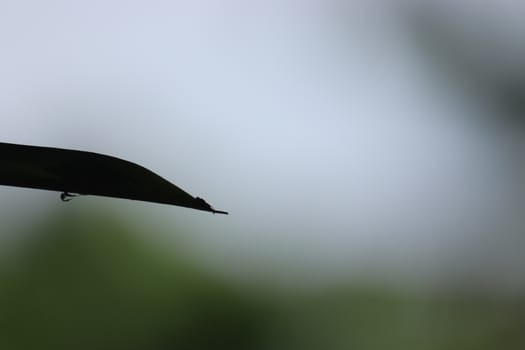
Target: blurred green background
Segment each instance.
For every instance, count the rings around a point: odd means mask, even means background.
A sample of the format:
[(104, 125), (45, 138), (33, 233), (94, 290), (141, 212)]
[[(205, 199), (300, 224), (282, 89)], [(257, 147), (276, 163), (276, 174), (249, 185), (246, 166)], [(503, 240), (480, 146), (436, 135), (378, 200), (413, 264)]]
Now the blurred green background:
[[(519, 349), (524, 347), (525, 297), (496, 296), (473, 289), (434, 288), (429, 290), (387, 287), (368, 282), (340, 283), (336, 285), (312, 288), (295, 286), (283, 288), (262, 279), (251, 281), (221, 277), (207, 268), (188, 252), (183, 242), (169, 248), (145, 238), (156, 232), (139, 232), (119, 216), (99, 209), (76, 209), (69, 205), (65, 209), (42, 220), (25, 235), (32, 238), (29, 244), (13, 245), (13, 251), (2, 259), (0, 299), (0, 344), (2, 349), (265, 349), (494, 349), (502, 347)], [(175, 228), (173, 234), (178, 236), (186, 228)]]
[(95, 348), (99, 349), (523, 349), (525, 317), (525, 134), (525, 5), (519, 1), (423, 0), (286, 0), (70, 1), (2, 0), (0, 8), (0, 141), (94, 151), (123, 158), (144, 166), (230, 215), (210, 215), (181, 208), (87, 196), (63, 204), (56, 193), (0, 186), (0, 350)]

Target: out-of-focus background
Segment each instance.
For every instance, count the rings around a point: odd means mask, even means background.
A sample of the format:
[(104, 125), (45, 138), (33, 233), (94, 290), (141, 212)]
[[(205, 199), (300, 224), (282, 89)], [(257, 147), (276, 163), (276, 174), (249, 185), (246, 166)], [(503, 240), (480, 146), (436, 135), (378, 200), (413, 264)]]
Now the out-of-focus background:
[(318, 0), (244, 1), (4, 1), (0, 3), (0, 141), (85, 150), (109, 154), (139, 163), (231, 215), (219, 216), (181, 208), (107, 198), (83, 197), (63, 204), (53, 192), (0, 187), (0, 349), (386, 349), (492, 349), (525, 347), (525, 215), (525, 137), (525, 5), (517, 1)]

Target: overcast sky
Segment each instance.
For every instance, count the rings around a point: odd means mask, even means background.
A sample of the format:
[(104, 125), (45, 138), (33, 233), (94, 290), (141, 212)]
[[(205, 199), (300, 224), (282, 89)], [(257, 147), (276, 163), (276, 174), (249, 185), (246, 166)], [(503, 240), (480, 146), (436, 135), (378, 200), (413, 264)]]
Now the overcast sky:
[[(133, 213), (157, 210), (167, 225), (183, 223), (199, 233), (206, 244), (240, 255), (258, 254), (272, 258), (294, 257), (321, 266), (364, 266), (371, 262), (400, 262), (420, 266), (476, 265), (485, 260), (499, 273), (522, 263), (519, 251), (509, 253), (523, 226), (521, 180), (511, 173), (513, 158), (505, 156), (511, 132), (489, 128), (469, 117), (477, 109), (454, 97), (453, 89), (433, 71), (408, 36), (400, 1), (96, 1), (14, 1), (0, 3), (0, 141), (80, 149), (109, 154), (140, 163), (220, 209), (232, 212), (227, 218), (181, 209), (114, 201), (114, 206), (135, 206)], [(60, 207), (56, 193), (0, 188), (4, 213), (15, 213), (28, 199), (37, 206)], [(501, 12), (495, 11), (495, 23), (509, 23)], [(500, 7), (507, 11), (513, 7), (510, 3)], [(490, 15), (491, 11), (478, 11), (480, 16)], [(107, 199), (88, 199), (93, 204)], [(3, 219), (13, 223), (17, 216)], [(510, 260), (498, 259), (505, 254)]]

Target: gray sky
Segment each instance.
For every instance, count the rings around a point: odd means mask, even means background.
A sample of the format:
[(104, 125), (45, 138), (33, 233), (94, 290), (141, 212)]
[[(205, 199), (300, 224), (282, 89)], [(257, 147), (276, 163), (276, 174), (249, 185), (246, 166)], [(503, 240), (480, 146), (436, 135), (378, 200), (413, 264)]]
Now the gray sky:
[[(425, 274), (431, 268), (481, 270), (480, 260), (493, 267), (496, 276), (522, 262), (518, 251), (509, 254), (523, 225), (520, 191), (522, 181), (511, 174), (513, 160), (505, 155), (509, 131), (490, 129), (468, 117), (477, 110), (454, 96), (453, 89), (435, 75), (410, 41), (401, 22), (401, 1), (118, 1), (2, 1), (0, 8), (0, 108), (2, 141), (82, 149), (114, 155), (142, 164), (221, 209), (232, 212), (228, 217), (211, 216), (182, 209), (113, 202), (114, 206), (136, 206), (130, 211), (161, 218), (167, 226), (180, 222), (198, 232), (196, 239), (227, 256), (299, 261), (324, 270), (364, 267), (380, 262)], [(46, 207), (61, 207), (52, 193), (1, 188), (0, 194), (12, 200), (0, 204), (6, 213), (16, 212), (27, 199)], [(91, 204), (106, 200), (88, 199)]]

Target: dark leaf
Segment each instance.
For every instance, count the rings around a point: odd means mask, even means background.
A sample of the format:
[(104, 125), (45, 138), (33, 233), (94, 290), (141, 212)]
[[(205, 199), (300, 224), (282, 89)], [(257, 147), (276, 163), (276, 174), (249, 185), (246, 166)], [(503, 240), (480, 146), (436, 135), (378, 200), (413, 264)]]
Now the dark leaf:
[(75, 194), (104, 196), (176, 205), (216, 213), (228, 214), (225, 212), (216, 210), (199, 197), (194, 197), (178, 187), (147, 169), (134, 163), (110, 156), (90, 152), (4, 143), (0, 143), (0, 185), (23, 187), (56, 191), (62, 192), (61, 199), (67, 200)]

